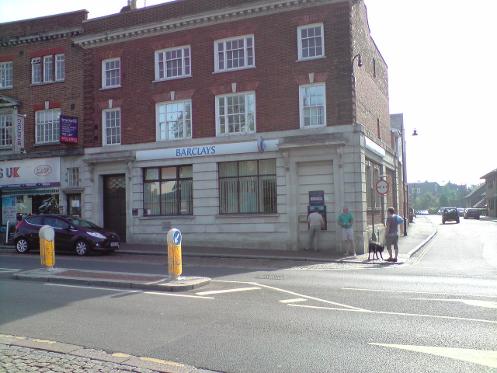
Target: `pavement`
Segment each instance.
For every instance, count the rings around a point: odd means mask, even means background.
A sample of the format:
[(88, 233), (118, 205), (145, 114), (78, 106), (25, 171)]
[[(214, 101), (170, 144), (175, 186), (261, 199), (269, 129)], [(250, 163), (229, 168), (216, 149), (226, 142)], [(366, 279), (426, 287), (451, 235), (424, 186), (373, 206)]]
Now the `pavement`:
[(116, 373), (208, 373), (213, 371), (198, 369), (184, 364), (158, 359), (146, 357), (139, 357), (117, 352), (113, 353), (55, 341), (0, 334), (0, 372), (17, 373), (36, 372), (57, 373), (109, 372)]

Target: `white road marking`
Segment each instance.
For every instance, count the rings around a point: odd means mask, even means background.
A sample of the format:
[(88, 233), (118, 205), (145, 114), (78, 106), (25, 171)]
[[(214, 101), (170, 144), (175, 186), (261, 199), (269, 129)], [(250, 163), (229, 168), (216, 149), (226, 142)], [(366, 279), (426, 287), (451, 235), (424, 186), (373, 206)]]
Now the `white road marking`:
[(413, 300), (437, 301), (442, 302), (457, 302), (472, 306), (487, 308), (497, 309), (497, 302), (468, 299), (445, 299), (423, 298), (410, 298)]
[(257, 287), (253, 286), (255, 287), (236, 288), (232, 289), (220, 290), (215, 290), (209, 291), (197, 292), (196, 294), (201, 296), (206, 295), (222, 294), (227, 293), (241, 292), (245, 291), (260, 290), (260, 287)]
[(201, 299), (215, 299), (212, 297), (205, 297), (193, 295), (184, 294), (168, 293), (148, 291), (134, 290), (119, 289), (115, 288), (97, 287), (90, 286), (76, 285), (61, 284), (51, 283), (45, 283), (44, 285), (50, 286), (54, 286), (76, 288), (85, 289), (100, 290), (111, 291), (124, 294), (141, 294), (156, 295), (174, 297), (192, 298)]
[(449, 358), (481, 365), (492, 368), (497, 368), (497, 351), (487, 350), (482, 350), (458, 348), (439, 347), (431, 346), (422, 346), (408, 345), (392, 344), (370, 343), (370, 345), (373, 345), (410, 351), (433, 355)]
[(345, 287), (341, 289), (344, 290), (360, 291), (369, 292), (375, 292), (396, 293), (419, 294), (437, 295), (456, 296), (460, 297), (467, 296), (477, 297), (490, 298), (497, 298), (497, 296), (486, 295), (470, 294), (472, 295), (462, 294), (445, 293), (439, 292), (414, 291), (406, 290), (389, 290), (377, 289), (357, 288), (353, 288)]
[(145, 294), (154, 295), (164, 296), (175, 297), (189, 298), (200, 299), (209, 299), (211, 300), (216, 298), (211, 297), (207, 297), (194, 295), (182, 294), (169, 293), (159, 292), (147, 291), (142, 292)]
[(4, 272), (8, 273), (9, 272), (16, 272), (21, 270), (21, 269), (5, 268), (0, 268), (0, 272)]
[(281, 300), (278, 302), (285, 304), (294, 303), (303, 302), (307, 301), (307, 299), (301, 298), (294, 298), (292, 299)]
[(329, 301), (324, 299), (306, 295), (287, 290), (267, 285), (265, 285), (255, 282), (234, 281), (222, 280), (213, 280), (212, 282), (232, 283), (236, 283), (256, 286), (261, 287), (288, 294), (290, 294), (297, 297), (304, 298), (309, 300), (313, 300), (324, 303), (347, 308), (352, 309), (366, 311), (365, 309), (343, 304), (337, 302)]
[(79, 285), (59, 284), (57, 283), (46, 283), (43, 285), (50, 286), (64, 287), (77, 288), (84, 289), (103, 290), (117, 292), (135, 293), (140, 292), (137, 290), (130, 290), (114, 288), (100, 287), (89, 286)]
[(472, 318), (454, 317), (450, 316), (438, 315), (420, 314), (406, 313), (397, 312), (381, 311), (375, 311), (359, 309), (348, 309), (328, 307), (316, 306), (312, 306), (296, 304), (287, 304), (291, 307), (296, 307), (316, 309), (330, 310), (335, 311), (358, 312), (373, 314), (377, 314), (390, 315), (411, 317), (430, 318), (437, 318), (450, 320), (454, 320), (476, 322), (488, 323), (497, 325), (497, 320), (478, 319)]

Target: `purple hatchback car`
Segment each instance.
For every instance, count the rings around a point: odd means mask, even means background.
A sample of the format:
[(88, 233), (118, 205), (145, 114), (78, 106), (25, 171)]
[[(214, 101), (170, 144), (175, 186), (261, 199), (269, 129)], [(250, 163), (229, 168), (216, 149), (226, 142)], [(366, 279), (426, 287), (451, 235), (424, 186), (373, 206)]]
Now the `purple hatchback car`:
[(55, 251), (74, 251), (77, 255), (82, 256), (87, 255), (90, 251), (112, 252), (119, 249), (120, 243), (119, 237), (116, 233), (106, 231), (102, 228), (88, 221), (75, 217), (60, 215), (53, 215), (46, 214), (29, 216), (17, 224), (14, 239), (17, 253), (25, 253), (32, 249), (39, 249), (39, 230), (44, 225), (48, 225), (54, 228), (55, 234)]

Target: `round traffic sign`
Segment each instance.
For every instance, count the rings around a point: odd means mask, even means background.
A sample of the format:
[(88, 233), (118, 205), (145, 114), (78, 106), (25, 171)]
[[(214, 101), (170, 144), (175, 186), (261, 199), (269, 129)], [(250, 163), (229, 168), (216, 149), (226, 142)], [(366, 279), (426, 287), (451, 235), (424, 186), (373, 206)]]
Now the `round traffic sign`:
[(376, 184), (376, 192), (382, 195), (386, 195), (388, 193), (389, 189), (389, 184), (386, 180), (380, 179), (382, 180), (378, 180)]

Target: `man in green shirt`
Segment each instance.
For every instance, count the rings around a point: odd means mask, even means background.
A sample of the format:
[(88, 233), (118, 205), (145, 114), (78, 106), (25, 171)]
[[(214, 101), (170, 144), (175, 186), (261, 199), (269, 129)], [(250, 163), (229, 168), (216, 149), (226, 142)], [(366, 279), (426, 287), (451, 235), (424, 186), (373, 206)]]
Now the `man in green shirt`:
[(343, 212), (339, 215), (338, 219), (338, 223), (342, 229), (342, 251), (350, 255), (356, 256), (355, 245), (354, 240), (353, 221), (353, 217), (348, 208), (343, 208)]

